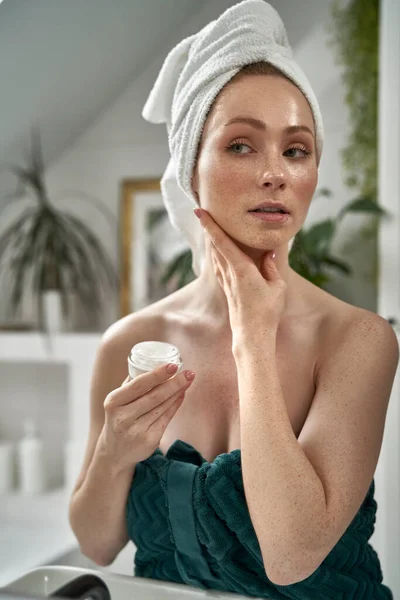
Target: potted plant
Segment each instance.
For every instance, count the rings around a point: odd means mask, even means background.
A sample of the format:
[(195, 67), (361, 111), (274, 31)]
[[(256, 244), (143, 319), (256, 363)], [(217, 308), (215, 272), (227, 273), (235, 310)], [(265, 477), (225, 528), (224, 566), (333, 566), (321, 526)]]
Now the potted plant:
[[(360, 196), (346, 204), (333, 219), (326, 219), (316, 223), (307, 229), (301, 229), (295, 237), (289, 256), (289, 264), (299, 274), (316, 285), (324, 289), (331, 280), (333, 270), (347, 275), (352, 275), (352, 270), (349, 264), (332, 255), (332, 245), (335, 236), (345, 215), (349, 213), (362, 213), (379, 218), (389, 216), (387, 212), (370, 197)], [(329, 190), (323, 189), (317, 195), (332, 196)]]
[[(6, 208), (24, 201), (25, 205), (16, 217), (0, 232), (0, 273), (3, 283), (2, 296), (6, 298), (6, 310), (11, 317), (15, 317), (21, 309), (24, 294), (29, 287), (36, 304), (36, 313), (39, 330), (47, 331), (55, 326), (49, 322), (52, 313), (57, 312), (57, 300), (60, 305), (60, 311), (65, 323), (71, 319), (74, 304), (95, 323), (99, 322), (108, 292), (116, 293), (118, 280), (114, 266), (100, 240), (83, 221), (67, 210), (63, 210), (52, 203), (46, 186), (43, 160), (39, 133), (33, 132), (32, 137), (32, 150), (28, 165), (24, 167), (12, 165), (5, 168), (13, 173), (17, 180), (16, 190), (0, 199), (0, 216)], [(104, 215), (110, 216), (100, 201), (81, 194), (79, 200), (89, 201)]]

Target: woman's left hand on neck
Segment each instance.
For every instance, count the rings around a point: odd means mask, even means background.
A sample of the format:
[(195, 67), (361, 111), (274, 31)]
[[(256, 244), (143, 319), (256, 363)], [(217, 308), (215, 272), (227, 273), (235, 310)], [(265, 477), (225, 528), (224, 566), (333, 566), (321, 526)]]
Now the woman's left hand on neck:
[(232, 350), (235, 357), (247, 343), (255, 343), (257, 339), (271, 339), (271, 343), (275, 343), (278, 327), (284, 310), (287, 285), (278, 270), (274, 259), (275, 251), (266, 251), (258, 267), (252, 259), (240, 249), (228, 235), (223, 231), (206, 210), (202, 209), (195, 209), (200, 211), (200, 220), (205, 232), (206, 243), (210, 249), (216, 277), (227, 299), (230, 323), (232, 331)]

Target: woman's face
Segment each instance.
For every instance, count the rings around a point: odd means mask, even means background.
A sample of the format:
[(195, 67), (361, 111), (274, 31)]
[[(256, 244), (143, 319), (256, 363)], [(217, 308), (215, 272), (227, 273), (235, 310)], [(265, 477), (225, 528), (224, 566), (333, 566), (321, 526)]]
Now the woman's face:
[[(224, 231), (245, 249), (272, 249), (288, 242), (302, 228), (317, 182), (317, 163), (312, 112), (305, 97), (295, 85), (279, 75), (246, 75), (240, 76), (225, 87), (218, 97), (207, 119), (202, 135), (196, 167), (193, 179), (193, 189), (197, 194), (200, 206), (208, 211)], [(272, 222), (256, 217), (249, 211), (262, 202), (279, 202), (284, 204), (291, 215), (284, 222)], [(249, 123), (246, 119), (258, 120)]]

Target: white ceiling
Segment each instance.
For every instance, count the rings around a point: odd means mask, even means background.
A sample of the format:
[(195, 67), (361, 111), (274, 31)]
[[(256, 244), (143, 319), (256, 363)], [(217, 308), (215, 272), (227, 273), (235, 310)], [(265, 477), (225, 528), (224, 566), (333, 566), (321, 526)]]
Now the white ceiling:
[[(28, 146), (31, 125), (40, 124), (47, 162), (55, 160), (98, 116), (115, 99), (137, 78), (150, 62), (160, 56), (160, 62), (172, 45), (168, 40), (175, 39), (182, 25), (208, 4), (215, 19), (227, 6), (235, 4), (235, 0), (4, 0), (0, 7), (0, 163), (9, 162)], [(328, 18), (330, 0), (270, 0), (285, 22), (291, 44), (295, 47), (312, 28)]]

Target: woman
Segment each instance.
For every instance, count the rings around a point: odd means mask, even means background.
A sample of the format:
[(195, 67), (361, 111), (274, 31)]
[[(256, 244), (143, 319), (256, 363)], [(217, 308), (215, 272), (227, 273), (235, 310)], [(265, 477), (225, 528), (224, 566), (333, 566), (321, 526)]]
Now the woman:
[[(181, 75), (182, 107), (171, 105), (170, 145), (182, 187), (196, 200), (206, 249), (198, 279), (170, 296), (117, 322), (103, 335), (93, 374), (90, 433), (86, 457), (71, 500), (70, 520), (83, 552), (101, 566), (111, 563), (130, 538), (137, 546), (135, 574), (268, 598), (393, 598), (389, 589), (383, 585), (379, 560), (368, 542), (373, 530), (376, 506), (373, 497), (373, 477), (380, 451), (387, 408), (398, 359), (398, 344), (391, 327), (378, 315), (343, 302), (303, 279), (288, 266), (289, 243), (303, 225), (317, 184), (322, 135), (316, 103), (302, 78), (287, 66), (286, 48), (280, 57), (243, 64), (222, 83), (204, 114), (192, 162), (187, 162), (187, 134), (178, 127), (194, 128), (190, 112), (194, 104), (183, 85), (185, 71)], [(126, 381), (126, 358), (133, 345), (146, 339), (176, 343), (189, 371), (171, 378), (164, 367), (131, 381)], [(210, 35), (223, 47), (222, 24), (232, 40), (232, 23), (251, 24), (236, 32), (239, 39), (265, 26), (260, 16), (281, 26), (278, 15), (262, 0), (249, 0), (232, 8), (204, 30), (203, 49), (210, 49)], [(205, 57), (198, 38), (187, 61), (194, 61), (195, 79), (186, 70), (187, 82), (198, 86), (202, 71), (198, 62), (215, 60), (216, 47)], [(179, 465), (183, 479), (170, 477)], [(279, 216), (264, 211), (280, 209)]]

